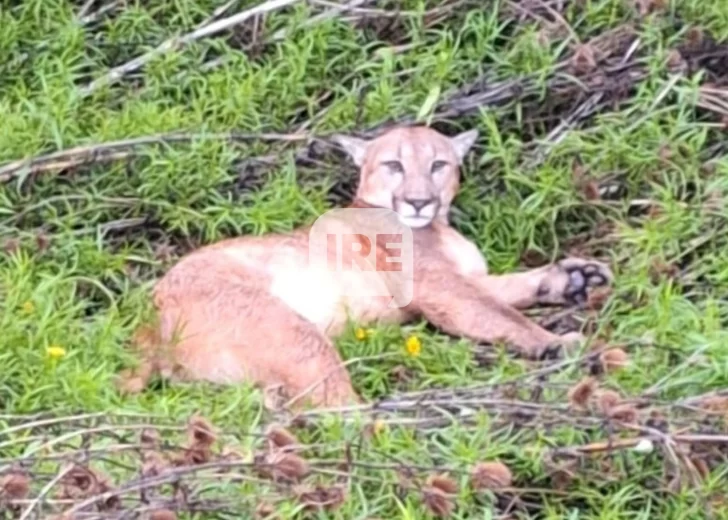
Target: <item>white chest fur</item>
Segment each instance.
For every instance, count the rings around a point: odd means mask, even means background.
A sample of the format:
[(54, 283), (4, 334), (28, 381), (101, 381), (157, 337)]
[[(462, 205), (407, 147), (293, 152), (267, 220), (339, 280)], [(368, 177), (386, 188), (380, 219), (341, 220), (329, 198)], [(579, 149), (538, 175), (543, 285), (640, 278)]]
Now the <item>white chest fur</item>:
[(458, 273), (464, 276), (475, 275), (486, 275), (488, 271), (486, 259), (474, 243), (470, 241), (454, 230), (450, 228), (446, 228), (440, 235), (440, 241), (443, 252), (448, 259), (454, 264)]

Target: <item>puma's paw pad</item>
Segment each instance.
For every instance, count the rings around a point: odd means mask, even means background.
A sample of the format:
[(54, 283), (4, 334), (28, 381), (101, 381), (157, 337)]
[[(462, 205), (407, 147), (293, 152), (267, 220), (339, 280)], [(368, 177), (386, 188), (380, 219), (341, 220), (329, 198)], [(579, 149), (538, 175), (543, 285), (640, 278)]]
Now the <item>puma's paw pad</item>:
[(592, 288), (610, 285), (613, 280), (613, 275), (609, 267), (600, 262), (583, 260), (574, 258), (568, 258), (559, 262), (559, 266), (568, 276), (568, 281), (563, 293), (563, 296), (567, 303), (574, 304), (582, 304), (587, 302), (588, 298), (587, 290)]

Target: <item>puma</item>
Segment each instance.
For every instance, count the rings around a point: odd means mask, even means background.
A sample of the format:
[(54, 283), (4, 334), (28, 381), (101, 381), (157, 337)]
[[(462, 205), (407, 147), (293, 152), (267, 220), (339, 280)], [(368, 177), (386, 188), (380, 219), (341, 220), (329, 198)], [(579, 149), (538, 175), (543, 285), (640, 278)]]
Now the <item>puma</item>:
[(403, 307), (387, 306), (387, 299), (353, 296), (351, 288), (364, 287), (356, 272), (322, 274), (309, 268), (309, 226), (288, 233), (232, 238), (198, 249), (183, 257), (153, 288), (157, 323), (136, 338), (146, 360), (141, 369), (132, 373), (136, 392), (142, 389), (154, 371), (174, 378), (228, 384), (248, 382), (262, 388), (276, 387), (297, 406), (331, 407), (362, 402), (333, 343), (351, 318), (363, 325), (377, 322), (405, 323), (421, 317), (448, 334), (486, 343), (505, 342), (526, 358), (538, 358), (583, 338), (578, 332), (557, 336), (528, 319), (520, 310), (539, 304), (567, 304), (586, 299), (588, 288), (612, 284), (613, 276), (609, 268), (600, 262), (571, 257), (545, 267), (514, 273), (491, 276), (479, 248), (448, 224), (448, 212), (460, 185), (460, 166), (479, 135), (474, 129), (450, 138), (428, 127), (398, 127), (370, 141), (338, 134), (334, 139), (360, 168), (359, 185), (351, 208), (386, 208), (411, 230), (413, 241), (413, 280), (411, 301)]

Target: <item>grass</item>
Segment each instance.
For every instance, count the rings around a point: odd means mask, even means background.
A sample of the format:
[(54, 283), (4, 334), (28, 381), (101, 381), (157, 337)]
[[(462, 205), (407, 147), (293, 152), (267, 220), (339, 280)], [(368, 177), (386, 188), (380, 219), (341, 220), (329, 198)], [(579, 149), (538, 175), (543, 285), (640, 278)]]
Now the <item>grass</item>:
[[(465, 166), (453, 224), (478, 244), (494, 273), (523, 268), (525, 253), (551, 259), (575, 250), (604, 257), (615, 269), (617, 286), (599, 313), (575, 312), (601, 340), (628, 348), (632, 362), (626, 370), (599, 376), (604, 385), (634, 397), (655, 386), (654, 398), (668, 403), (728, 387), (727, 211), (728, 162), (720, 155), (726, 116), (699, 104), (701, 81), (720, 81), (719, 57), (692, 59), (703, 69), (685, 76), (668, 72), (669, 51), (691, 38), (690, 28), (701, 28), (721, 45), (728, 34), (727, 5), (721, 0), (653, 2), (654, 12), (642, 18), (632, 2), (619, 0), (565, 2), (519, 20), (519, 12), (537, 9), (529, 2), (466, 2), (446, 12), (437, 1), (368, 2), (369, 19), (352, 21), (340, 15), (305, 26), (323, 8), (299, 4), (267, 15), (257, 28), (251, 22), (156, 57), (148, 65), (85, 95), (82, 88), (106, 72), (201, 24), (222, 2), (195, 0), (128, 2), (89, 21), (76, 18), (84, 3), (67, 0), (0, 1), (0, 165), (69, 148), (182, 131), (191, 139), (135, 147), (124, 160), (98, 160), (62, 170), (14, 170), (0, 190), (0, 330), (0, 424), (23, 414), (96, 412), (153, 414), (182, 424), (195, 411), (232, 435), (264, 427), (270, 420), (255, 389), (159, 385), (136, 396), (121, 396), (113, 385), (115, 373), (134, 361), (125, 347), (132, 330), (148, 315), (151, 283), (181, 254), (195, 246), (233, 235), (283, 231), (311, 221), (350, 190), (352, 166), (336, 154), (316, 152), (297, 141), (204, 137), (213, 134), (307, 133), (321, 137), (337, 131), (362, 131), (405, 118), (461, 129), (479, 127), (481, 139)], [(508, 429), (483, 414), (474, 427), (455, 423), (438, 429), (413, 429), (396, 420), (364, 450), (345, 504), (326, 518), (425, 518), (429, 514), (417, 495), (397, 496), (394, 473), (367, 466), (402, 460), (411, 464), (466, 469), (476, 461), (499, 459), (510, 465), (517, 488), (551, 488), (542, 457), (548, 447), (586, 443), (605, 434), (565, 424), (558, 428)], [(360, 341), (352, 330), (337, 343), (345, 359), (367, 358), (349, 367), (357, 389), (368, 399), (432, 388), (455, 388), (504, 382), (531, 369), (526, 363), (490, 349), (447, 337), (418, 324), (374, 329), (372, 336)], [(705, 482), (678, 493), (665, 493), (660, 460), (629, 452), (623, 458), (603, 459), (602, 471), (572, 481), (567, 492), (535, 493), (520, 510), (545, 519), (706, 518), (706, 496), (725, 485), (726, 463), (718, 460)], [(558, 101), (551, 86), (556, 65), (575, 50), (568, 34), (584, 43), (629, 23), (640, 40), (635, 58), (646, 74), (622, 94), (615, 83), (594, 111), (556, 144), (545, 137), (590, 95)], [(449, 104), (467, 84), (484, 93), (494, 81), (527, 81), (536, 94), (446, 117)], [(327, 416), (299, 434), (309, 443), (333, 447), (318, 456), (342, 459), (335, 447), (358, 440), (362, 425)], [(501, 498), (461, 491), (452, 518), (495, 518), (509, 507)], [(263, 489), (249, 481), (222, 488), (252, 512)], [(575, 365), (553, 377), (547, 395), (556, 400), (585, 373)], [(0, 457), (6, 460), (24, 454), (26, 434), (0, 435)], [(416, 333), (423, 344), (420, 357), (408, 357), (403, 341)], [(617, 195), (589, 198), (589, 190), (618, 186)], [(275, 505), (282, 519), (294, 513), (295, 500)], [(228, 15), (256, 4), (249, 0), (235, 3)], [(66, 356), (49, 358), (47, 348), (63, 347)], [(252, 450), (257, 439), (243, 436), (243, 449)], [(549, 152), (534, 164), (533, 150)], [(307, 150), (308, 160), (296, 160), (296, 151)], [(728, 518), (724, 510), (713, 510), (712, 518)], [(575, 180), (576, 160), (585, 185)], [(594, 238), (597, 228), (608, 231), (605, 238)], [(105, 5), (96, 1), (89, 14)], [(395, 17), (395, 3), (405, 12)]]

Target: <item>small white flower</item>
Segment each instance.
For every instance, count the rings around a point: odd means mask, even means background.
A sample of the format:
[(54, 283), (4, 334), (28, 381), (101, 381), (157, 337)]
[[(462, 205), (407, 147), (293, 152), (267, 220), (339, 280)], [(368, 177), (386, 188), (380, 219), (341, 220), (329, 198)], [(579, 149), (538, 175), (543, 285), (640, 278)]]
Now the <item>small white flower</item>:
[(638, 443), (633, 449), (637, 452), (642, 453), (650, 453), (654, 450), (654, 445), (652, 441), (648, 439), (641, 439)]

